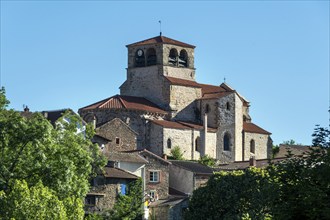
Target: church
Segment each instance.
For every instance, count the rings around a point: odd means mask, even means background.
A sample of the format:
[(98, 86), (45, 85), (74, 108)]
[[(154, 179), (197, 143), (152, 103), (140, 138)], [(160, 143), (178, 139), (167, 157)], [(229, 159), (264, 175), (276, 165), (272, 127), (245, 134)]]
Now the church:
[(120, 87), (120, 95), (114, 95), (79, 109), (79, 113), (86, 122), (94, 123), (96, 130), (95, 142), (99, 143), (101, 147), (108, 150), (125, 151), (145, 149), (161, 157), (170, 156), (173, 148), (177, 146), (181, 149), (184, 158), (188, 160), (197, 160), (202, 156), (207, 155), (216, 159), (221, 163), (240, 161), (247, 161), (252, 157), (256, 159), (262, 159), (269, 158), (272, 146), (271, 133), (253, 123), (249, 113), (250, 103), (234, 89), (225, 83), (218, 85), (211, 85), (195, 82), (196, 72), (194, 64), (194, 46), (189, 44), (160, 35), (155, 37), (127, 45), (128, 54), (127, 79)]

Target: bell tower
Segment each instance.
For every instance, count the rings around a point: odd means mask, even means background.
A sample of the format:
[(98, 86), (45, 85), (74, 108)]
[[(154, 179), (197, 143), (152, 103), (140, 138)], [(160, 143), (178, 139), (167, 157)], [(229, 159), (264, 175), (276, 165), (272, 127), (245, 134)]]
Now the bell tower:
[(127, 80), (120, 86), (121, 95), (137, 96), (146, 98), (162, 107), (166, 109), (169, 102), (170, 95), (168, 86), (165, 85), (166, 77), (170, 77), (192, 81), (195, 81), (194, 54), (194, 50), (195, 46), (172, 39), (160, 35), (152, 38), (127, 45), (128, 55)]

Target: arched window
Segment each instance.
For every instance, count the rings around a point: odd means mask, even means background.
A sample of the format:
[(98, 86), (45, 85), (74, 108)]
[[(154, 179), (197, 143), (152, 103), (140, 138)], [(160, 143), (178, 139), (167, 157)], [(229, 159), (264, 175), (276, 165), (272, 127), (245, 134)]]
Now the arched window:
[(138, 67), (144, 67), (145, 65), (145, 58), (144, 51), (142, 49), (138, 49), (135, 54), (135, 66)]
[(157, 64), (157, 60), (156, 53), (155, 49), (151, 48), (150, 47), (147, 51), (147, 66), (155, 65)]
[(186, 51), (185, 50), (181, 50), (180, 52), (179, 61), (179, 67), (187, 67), (188, 65), (188, 56)]
[(209, 113), (210, 112), (210, 108), (209, 104), (206, 104), (205, 109), (205, 113)]
[(250, 142), (250, 152), (254, 154), (255, 152), (255, 141), (252, 139)]
[(195, 151), (201, 152), (200, 151), (200, 137), (198, 136), (195, 140)]
[(228, 101), (226, 104), (226, 108), (229, 112), (230, 108), (230, 103)]
[(177, 59), (178, 53), (176, 49), (171, 49), (170, 52), (168, 60), (169, 58), (169, 61), (168, 61), (170, 65), (177, 66)]
[(171, 139), (169, 138), (168, 137), (167, 144), (167, 148), (171, 149), (172, 145)]
[(229, 151), (230, 149), (230, 137), (228, 133), (227, 133), (224, 135), (223, 146), (224, 151)]

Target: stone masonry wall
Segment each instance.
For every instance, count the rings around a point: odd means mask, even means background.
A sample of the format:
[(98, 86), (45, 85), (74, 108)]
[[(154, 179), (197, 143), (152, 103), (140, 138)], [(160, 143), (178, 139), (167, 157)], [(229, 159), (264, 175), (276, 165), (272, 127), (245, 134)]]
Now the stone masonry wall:
[[(219, 114), (218, 110), (219, 104), (218, 100), (214, 99), (205, 99), (200, 101), (202, 103), (197, 104), (198, 107), (201, 108), (200, 113), (201, 114), (200, 117), (203, 121), (204, 119), (204, 114), (206, 111), (206, 107), (208, 104), (209, 108), (208, 117), (207, 121), (208, 127), (212, 127), (215, 128), (218, 126), (219, 120)], [(204, 125), (204, 122), (203, 123)]]
[(111, 120), (115, 118), (118, 118), (127, 124), (133, 131), (137, 133), (137, 148), (140, 149), (146, 146), (145, 138), (146, 128), (146, 121), (143, 116), (149, 117), (154, 119), (158, 119), (155, 117), (143, 114), (143, 112), (135, 111), (129, 111), (122, 109), (118, 110), (114, 109), (98, 109), (96, 110), (90, 110), (80, 111), (79, 113), (81, 116), (83, 118), (89, 114), (93, 114), (96, 116), (97, 120), (97, 125), (102, 124)]
[(268, 141), (269, 135), (263, 134), (254, 133), (244, 132), (244, 160), (249, 160), (250, 156), (254, 156), (252, 155), (254, 154), (250, 153), (250, 141), (253, 140), (255, 141), (255, 153), (254, 155), (256, 159), (264, 159), (268, 158)]
[[(169, 185), (169, 164), (161, 161), (152, 157), (145, 153), (141, 153), (149, 162), (145, 165), (146, 171), (146, 189), (147, 193), (150, 193), (150, 190), (156, 190), (159, 199), (164, 199), (168, 197)], [(160, 181), (156, 183), (152, 182), (150, 182), (150, 171), (159, 171), (160, 179)]]
[(129, 68), (127, 71), (127, 79), (124, 84), (120, 88), (120, 94), (122, 95), (143, 97), (155, 103), (164, 109), (168, 109), (169, 97), (169, 91), (168, 93), (169, 88), (165, 87), (163, 83), (164, 79), (161, 75), (161, 71), (162, 67), (158, 65), (153, 66), (133, 68)]
[[(110, 143), (107, 144), (107, 150), (110, 151), (122, 151), (135, 150), (137, 147), (136, 138), (137, 140), (137, 134), (133, 131), (122, 121), (118, 118), (116, 118), (101, 126), (96, 129), (96, 134), (97, 134), (110, 140)], [(115, 143), (117, 142), (117, 138), (119, 139), (119, 143)]]
[(235, 137), (235, 161), (239, 161), (242, 160), (242, 156), (243, 142), (242, 138), (243, 126), (243, 103), (242, 101), (236, 93), (235, 95)]
[(179, 120), (194, 121), (196, 120), (196, 116), (195, 112), (197, 107), (196, 104), (195, 100), (201, 97), (201, 89), (199, 88), (190, 87), (174, 85), (171, 85), (170, 98), (170, 105), (171, 109), (176, 111), (177, 112), (173, 115), (175, 119)]
[(93, 193), (99, 193), (104, 194), (104, 196), (99, 198), (98, 199), (98, 203), (97, 201), (96, 207), (101, 210), (109, 209), (113, 208), (115, 202), (119, 192), (120, 192), (120, 184), (129, 184), (130, 180), (118, 179), (112, 179), (101, 177), (96, 177), (94, 181), (97, 184), (91, 188), (90, 192)]
[[(225, 162), (234, 161), (235, 159), (235, 94), (233, 93), (219, 99), (218, 100), (219, 105), (218, 106), (219, 122), (218, 120), (217, 142), (217, 157), (220, 161), (221, 162)], [(223, 140), (226, 133), (228, 133), (230, 137), (230, 150), (228, 151), (224, 151), (223, 145), (224, 146)], [(227, 110), (227, 103), (229, 103), (229, 110)]]

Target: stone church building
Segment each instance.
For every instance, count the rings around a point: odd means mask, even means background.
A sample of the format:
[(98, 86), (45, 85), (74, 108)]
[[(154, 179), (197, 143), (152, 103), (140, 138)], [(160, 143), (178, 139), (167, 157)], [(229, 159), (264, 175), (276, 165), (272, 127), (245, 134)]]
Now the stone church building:
[(146, 149), (160, 156), (169, 155), (174, 146), (180, 146), (186, 160), (197, 160), (202, 156), (206, 154), (223, 162), (246, 161), (252, 156), (258, 159), (264, 159), (269, 157), (272, 143), (269, 132), (252, 123), (249, 113), (249, 102), (235, 90), (225, 83), (218, 86), (198, 83), (195, 79), (196, 73), (194, 63), (194, 52), (195, 46), (159, 35), (159, 36), (127, 45), (128, 53), (127, 80), (120, 86), (120, 95), (115, 95), (79, 109), (79, 113), (85, 121), (95, 123), (97, 128), (103, 128), (99, 138), (106, 140), (109, 149), (116, 149), (122, 151), (141, 149)]

